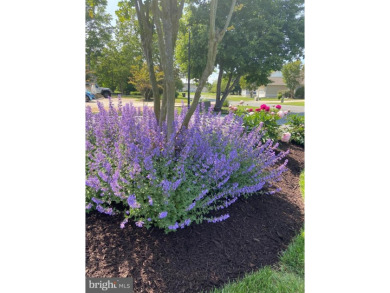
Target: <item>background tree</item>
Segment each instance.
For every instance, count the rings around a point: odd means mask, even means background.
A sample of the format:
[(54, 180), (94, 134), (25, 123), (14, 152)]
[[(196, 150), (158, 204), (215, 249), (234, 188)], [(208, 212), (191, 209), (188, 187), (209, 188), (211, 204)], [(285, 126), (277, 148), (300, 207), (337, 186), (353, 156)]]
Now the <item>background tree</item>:
[(300, 60), (298, 60), (293, 62), (285, 64), (282, 69), (283, 79), (290, 91), (290, 98), (294, 98), (295, 91), (299, 86), (301, 83), (303, 76), (302, 64)]
[[(219, 52), (217, 56), (215, 65), (219, 71), (216, 92), (216, 103), (215, 110), (219, 111), (228, 94), (239, 85), (240, 78), (245, 75), (247, 82), (260, 85), (269, 83), (268, 76), (272, 71), (280, 70), (284, 62), (303, 54), (304, 40), (303, 0), (293, 0), (289, 1), (277, 0), (239, 0), (229, 28), (225, 37), (219, 46)], [(207, 28), (207, 16), (208, 10), (205, 2), (198, 5), (190, 7), (185, 21), (190, 24), (192, 37), (191, 48), (191, 70), (193, 78), (199, 78), (201, 69), (204, 65), (207, 47), (205, 43)], [(182, 29), (177, 57), (182, 71), (186, 71), (188, 67), (187, 50), (185, 44), (188, 39), (188, 30)], [(227, 13), (227, 6), (226, 2), (218, 11), (219, 20), (223, 18)], [(228, 80), (224, 85), (223, 79)]]
[[(148, 66), (145, 61), (140, 65), (131, 65), (131, 75), (129, 78), (129, 82), (133, 84), (136, 88), (144, 97), (146, 101), (150, 100), (153, 95), (153, 88), (151, 83), (149, 73)], [(156, 78), (158, 83), (158, 87), (162, 92), (163, 86), (162, 87), (163, 80), (163, 72), (160, 71), (156, 65), (154, 71), (156, 74)]]
[(94, 62), (98, 56), (100, 56), (105, 45), (111, 40), (112, 29), (111, 22), (110, 24), (112, 18), (110, 14), (105, 11), (107, 4), (107, 0), (86, 0), (85, 3), (86, 6), (85, 11), (85, 15), (86, 19), (85, 23), (86, 45), (86, 62), (88, 70), (92, 70)]
[(137, 23), (135, 10), (126, 5), (119, 4), (119, 8), (116, 12), (118, 20), (114, 29), (114, 34), (115, 38), (108, 43), (102, 51), (99, 57), (96, 58), (95, 68), (98, 82), (104, 86), (122, 92), (120, 93), (128, 94), (130, 90), (135, 90), (135, 88), (128, 83), (129, 77), (131, 73), (130, 69), (132, 65), (142, 65), (142, 51), (139, 39), (136, 34)]

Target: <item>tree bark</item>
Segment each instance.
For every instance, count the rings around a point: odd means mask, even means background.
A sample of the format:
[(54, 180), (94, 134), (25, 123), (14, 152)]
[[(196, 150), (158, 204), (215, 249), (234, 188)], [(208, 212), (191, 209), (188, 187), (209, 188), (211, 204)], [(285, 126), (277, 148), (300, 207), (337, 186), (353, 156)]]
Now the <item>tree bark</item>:
[(158, 34), (158, 41), (162, 67), (164, 72), (164, 84), (163, 115), (164, 119), (160, 119), (160, 125), (165, 120), (167, 124), (167, 134), (168, 138), (172, 135), (173, 131), (175, 96), (174, 62), (174, 50), (179, 27), (179, 21), (182, 15), (182, 11), (184, 6), (184, 0), (180, 1), (179, 6), (177, 0), (171, 0), (161, 1), (161, 10), (158, 0), (153, 0), (152, 5), (154, 20)]
[(136, 0), (135, 6), (137, 15), (139, 22), (141, 40), (143, 52), (147, 63), (149, 73), (149, 77), (151, 82), (153, 94), (154, 104), (154, 110), (157, 121), (160, 119), (160, 96), (155, 73), (154, 69), (153, 54), (153, 24), (150, 19), (150, 2), (143, 4), (141, 0)]
[(219, 68), (220, 68), (218, 76), (217, 84), (216, 95), (216, 103), (214, 109), (214, 111), (218, 112), (221, 111), (222, 104), (221, 101), (221, 87), (223, 72), (223, 68), (221, 64), (220, 64)]

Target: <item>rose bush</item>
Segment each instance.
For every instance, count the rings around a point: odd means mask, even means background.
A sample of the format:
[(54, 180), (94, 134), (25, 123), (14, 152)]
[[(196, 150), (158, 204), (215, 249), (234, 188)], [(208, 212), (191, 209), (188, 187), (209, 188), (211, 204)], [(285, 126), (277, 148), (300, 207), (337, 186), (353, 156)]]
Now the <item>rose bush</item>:
[(288, 114), (288, 111), (282, 111), (280, 105), (273, 106), (269, 106), (263, 103), (259, 108), (255, 109), (251, 108), (248, 109), (244, 107), (235, 107), (231, 106), (230, 110), (235, 114), (242, 117), (244, 126), (248, 128), (250, 131), (257, 127), (262, 123), (263, 127), (262, 128), (263, 133), (262, 140), (264, 142), (269, 139), (276, 141), (280, 139), (282, 135), (282, 131), (281, 131), (277, 121), (284, 117)]

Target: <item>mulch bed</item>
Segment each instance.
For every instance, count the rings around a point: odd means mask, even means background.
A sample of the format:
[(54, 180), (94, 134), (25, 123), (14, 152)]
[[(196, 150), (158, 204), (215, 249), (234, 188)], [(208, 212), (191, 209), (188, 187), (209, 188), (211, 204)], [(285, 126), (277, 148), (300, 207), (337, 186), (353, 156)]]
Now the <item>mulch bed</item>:
[(281, 253), (303, 225), (304, 217), (304, 207), (299, 186), (299, 175), (304, 166), (304, 150), (300, 146), (281, 144), (280, 149), (290, 148), (288, 171), (284, 173), (283, 179), (276, 185), (281, 188), (281, 192), (271, 195), (257, 194), (246, 199), (242, 198), (226, 210), (231, 217), (220, 223), (207, 223), (188, 227), (166, 235), (162, 230), (139, 228), (132, 223), (122, 230), (119, 226), (123, 216), (109, 216), (95, 212), (86, 215), (86, 277), (134, 277), (134, 292), (198, 292), (211, 290), (215, 287), (221, 287), (230, 280), (234, 280), (243, 276), (247, 273), (267, 265), (276, 264)]

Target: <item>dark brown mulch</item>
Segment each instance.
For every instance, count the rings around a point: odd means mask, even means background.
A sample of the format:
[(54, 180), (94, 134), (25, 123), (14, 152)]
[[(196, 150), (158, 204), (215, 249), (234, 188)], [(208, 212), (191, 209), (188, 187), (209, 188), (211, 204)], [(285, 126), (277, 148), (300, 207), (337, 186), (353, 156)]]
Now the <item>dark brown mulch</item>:
[(220, 287), (229, 281), (241, 277), (246, 273), (277, 262), (280, 254), (302, 227), (304, 219), (304, 209), (299, 186), (299, 175), (304, 165), (304, 151), (300, 146), (282, 144), (279, 148), (284, 149), (290, 148), (288, 171), (284, 173), (283, 180), (277, 184), (282, 192), (272, 195), (254, 195), (247, 199), (241, 199), (228, 208), (230, 218), (217, 224), (209, 223), (194, 225), (167, 235), (162, 230), (138, 228), (132, 223), (123, 230), (119, 228), (121, 216), (112, 217), (98, 213), (91, 213), (86, 216), (86, 277), (134, 277), (134, 292), (194, 292), (207, 291), (215, 287)]

